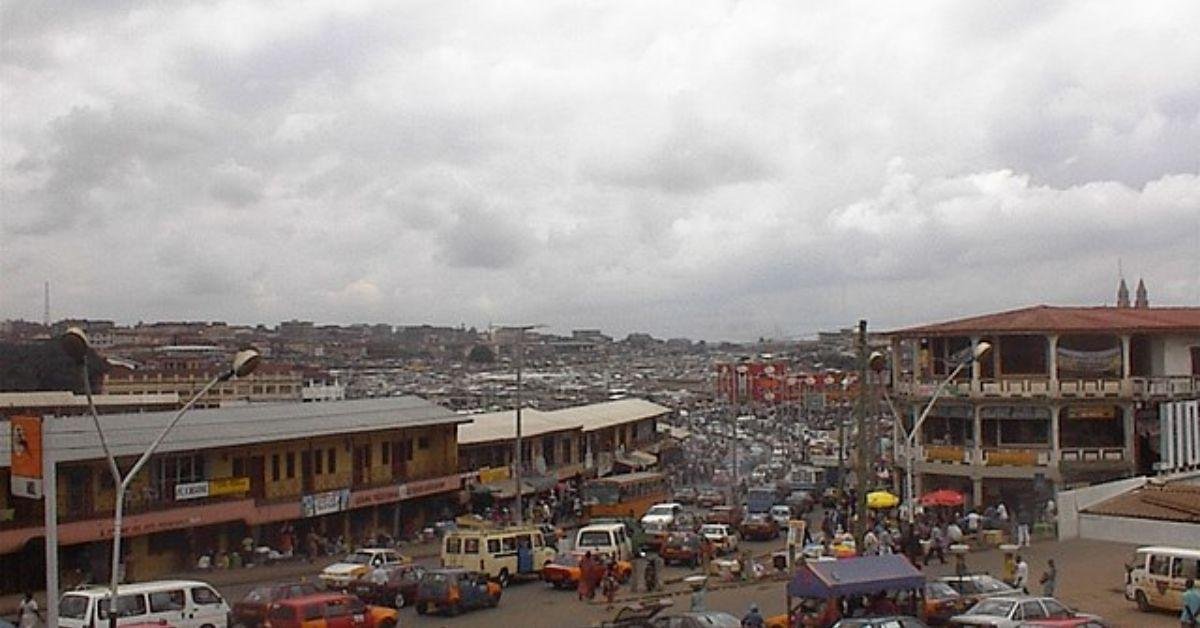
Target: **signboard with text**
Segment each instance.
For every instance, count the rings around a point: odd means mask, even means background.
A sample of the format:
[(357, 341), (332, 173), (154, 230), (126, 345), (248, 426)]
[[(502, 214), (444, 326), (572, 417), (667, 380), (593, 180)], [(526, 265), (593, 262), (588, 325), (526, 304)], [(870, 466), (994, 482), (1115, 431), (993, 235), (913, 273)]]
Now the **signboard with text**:
[(214, 479), (209, 481), (209, 494), (213, 496), (244, 494), (250, 492), (250, 477), (231, 477), (227, 478)]
[(175, 485), (175, 501), (204, 498), (210, 495), (209, 488), (209, 481), (200, 481), (202, 482), (180, 483)]
[(43, 456), (41, 421), (40, 417), (28, 416), (15, 416), (10, 419), (11, 439), (11, 491), (14, 496), (38, 499), (43, 498), (42, 472)]
[(301, 517), (315, 517), (338, 512), (348, 509), (350, 500), (350, 489), (339, 489), (316, 494), (304, 495), (301, 500)]

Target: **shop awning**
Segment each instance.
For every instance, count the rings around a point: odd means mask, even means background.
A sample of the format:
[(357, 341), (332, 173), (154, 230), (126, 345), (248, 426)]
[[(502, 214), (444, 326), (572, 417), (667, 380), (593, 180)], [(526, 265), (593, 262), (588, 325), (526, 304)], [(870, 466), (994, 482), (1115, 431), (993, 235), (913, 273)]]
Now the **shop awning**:
[(926, 576), (912, 566), (908, 559), (899, 555), (883, 555), (848, 558), (831, 561), (811, 562), (801, 565), (788, 585), (788, 595), (798, 598), (822, 598), (852, 595), (867, 595), (884, 591), (913, 590), (923, 588)]
[(615, 457), (615, 462), (624, 465), (633, 469), (644, 469), (657, 465), (658, 459), (654, 454), (642, 451), (618, 452)]

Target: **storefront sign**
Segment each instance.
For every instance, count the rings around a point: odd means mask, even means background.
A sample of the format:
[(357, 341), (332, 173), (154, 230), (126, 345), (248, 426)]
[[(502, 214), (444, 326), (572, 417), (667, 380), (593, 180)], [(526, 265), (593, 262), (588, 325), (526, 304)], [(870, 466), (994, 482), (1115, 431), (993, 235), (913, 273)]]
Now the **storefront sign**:
[(15, 416), (10, 419), (11, 437), (11, 493), (15, 496), (38, 499), (43, 497), (42, 474), (42, 457), (41, 418), (32, 416)]
[(249, 493), (250, 489), (250, 477), (231, 477), (229, 478), (214, 479), (209, 481), (209, 494), (213, 496), (241, 494)]
[(301, 513), (303, 517), (314, 517), (338, 512), (348, 509), (350, 500), (350, 490), (345, 488), (337, 490), (303, 496), (301, 502)]
[(407, 499), (460, 489), (460, 481), (458, 475), (451, 475), (429, 480), (410, 482), (400, 486), (401, 499)]
[(183, 500), (196, 499), (210, 496), (210, 486), (208, 481), (201, 482), (181, 483), (175, 485), (175, 500), (179, 501)]
[(486, 467), (479, 470), (479, 482), (482, 484), (490, 484), (499, 482), (510, 478), (510, 471), (509, 467), (504, 467), (490, 468)]
[(1079, 406), (1067, 408), (1067, 414), (1069, 419), (1113, 419), (1117, 416), (1115, 406), (1107, 405), (1102, 406)]
[(350, 500), (350, 508), (355, 508), (372, 505), (399, 501), (401, 492), (399, 486), (395, 485), (373, 489), (369, 489), (361, 491), (357, 491), (352, 494)]

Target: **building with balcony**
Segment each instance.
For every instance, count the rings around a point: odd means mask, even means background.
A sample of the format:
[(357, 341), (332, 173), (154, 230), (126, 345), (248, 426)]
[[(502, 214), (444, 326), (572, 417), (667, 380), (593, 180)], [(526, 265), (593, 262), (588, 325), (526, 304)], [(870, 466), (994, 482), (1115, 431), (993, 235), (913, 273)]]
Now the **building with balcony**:
[[(169, 434), (127, 491), (124, 522), (126, 579), (145, 579), (190, 566), (201, 551), (234, 550), (248, 536), (258, 544), (280, 548), (283, 523), (293, 526), (295, 548), (300, 551), (309, 530), (329, 538), (340, 536), (358, 542), (377, 533), (410, 534), (457, 509), (462, 486), (458, 466), (457, 426), (472, 419), (415, 397), (394, 397), (386, 399), (255, 405), (193, 411)], [(93, 581), (107, 578), (115, 491), (91, 418), (83, 416), (42, 417), (42, 451), (55, 457), (59, 537), (65, 586), (72, 584), (72, 574), (89, 573)], [(6, 592), (40, 585), (44, 576), (42, 500), (12, 496), (11, 430), (7, 421), (0, 421), (0, 571)], [(104, 415), (100, 418), (120, 467), (126, 471), (173, 415), (170, 411)]]
[[(298, 368), (289, 365), (265, 364), (247, 377), (224, 382), (214, 387), (196, 402), (197, 408), (212, 408), (235, 403), (284, 402), (303, 400), (305, 385), (304, 373)], [(184, 399), (192, 398), (225, 364), (205, 368), (198, 364), (190, 364), (177, 368), (133, 369), (118, 365), (110, 367), (104, 378), (104, 392), (112, 396), (129, 395), (175, 394)], [(205, 347), (203, 352), (216, 354), (220, 349)]]
[[(1048, 498), (1050, 488), (1070, 488), (1151, 471), (1158, 460), (1159, 404), (1200, 398), (1200, 308), (1150, 307), (1141, 293), (1137, 307), (1068, 307), (1038, 306), (892, 331), (888, 335), (892, 349), (892, 385), (897, 413), (904, 417), (897, 425), (896, 463), (901, 467), (912, 462), (918, 495), (939, 488), (959, 489), (976, 503), (1023, 504)], [(905, 435), (939, 386), (980, 342), (990, 343), (993, 349), (952, 379), (930, 412), (911, 449), (904, 446)]]

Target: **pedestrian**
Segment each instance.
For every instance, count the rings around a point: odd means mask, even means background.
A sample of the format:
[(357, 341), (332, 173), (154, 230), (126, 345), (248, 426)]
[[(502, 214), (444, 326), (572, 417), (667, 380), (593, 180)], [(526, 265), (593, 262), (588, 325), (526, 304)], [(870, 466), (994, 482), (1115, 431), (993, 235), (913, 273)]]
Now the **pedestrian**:
[(630, 590), (632, 594), (638, 592), (644, 577), (644, 572), (647, 559), (644, 551), (639, 551), (632, 559), (630, 583)]
[(594, 567), (594, 563), (591, 552), (589, 550), (579, 561), (579, 569), (580, 573), (577, 585), (577, 595), (579, 600), (591, 599), (592, 593), (590, 588), (591, 576)]
[(1183, 607), (1180, 616), (1181, 628), (1197, 628), (1200, 624), (1200, 589), (1193, 578), (1188, 578), (1185, 583), (1185, 589), (1181, 599)]
[(607, 603), (607, 608), (611, 609), (615, 601), (615, 597), (618, 587), (618, 583), (615, 571), (615, 562), (610, 562), (605, 569), (602, 581), (602, 590)]
[(874, 531), (870, 530), (867, 530), (863, 537), (863, 554), (867, 556), (873, 556), (879, 554), (879, 540)]
[(935, 525), (930, 533), (929, 546), (924, 558), (924, 565), (928, 565), (931, 559), (936, 555), (942, 564), (946, 563), (945, 553), (946, 543), (947, 539), (940, 526)]
[(1027, 563), (1022, 556), (1018, 555), (1016, 558), (1015, 572), (1013, 586), (1024, 593), (1028, 594), (1027, 584), (1028, 582), (1029, 568)]
[(741, 620), (741, 624), (742, 628), (765, 628), (765, 621), (759, 610), (757, 604), (752, 603), (750, 606), (748, 611)]
[(36, 628), (38, 621), (43, 619), (37, 603), (33, 596), (32, 592), (26, 591), (23, 598), (18, 607), (18, 628)]
[(1049, 559), (1047, 569), (1043, 573), (1040, 579), (1042, 586), (1042, 594), (1046, 597), (1053, 597), (1055, 592), (1057, 577), (1056, 565), (1054, 559)]
[(1017, 543), (1019, 546), (1030, 547), (1030, 526), (1031, 516), (1027, 508), (1022, 508), (1018, 511), (1017, 520)]
[(697, 578), (692, 584), (692, 592), (690, 600), (690, 606), (689, 610), (692, 612), (703, 612), (707, 611), (706, 600), (706, 578)]
[(965, 552), (955, 552), (955, 575), (961, 578), (969, 574), (968, 566), (966, 562), (966, 556)]
[(645, 587), (648, 592), (655, 592), (658, 588), (657, 576), (658, 570), (658, 561), (657, 556), (650, 558), (647, 562), (645, 572)]

